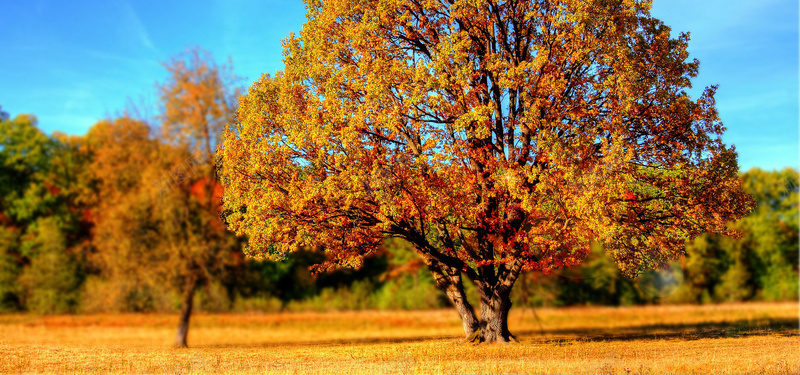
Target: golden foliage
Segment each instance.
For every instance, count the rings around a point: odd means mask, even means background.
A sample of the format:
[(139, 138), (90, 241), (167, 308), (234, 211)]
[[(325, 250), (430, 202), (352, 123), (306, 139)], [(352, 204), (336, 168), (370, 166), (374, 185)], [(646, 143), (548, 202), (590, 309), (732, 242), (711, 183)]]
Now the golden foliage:
[(687, 34), (671, 40), (670, 29), (649, 15), (647, 2), (614, 3), (577, 1), (496, 3), (489, 1), (457, 2), (447, 8), (432, 2), (362, 1), (310, 2), (309, 20), (299, 37), (291, 36), (286, 43), (286, 70), (257, 81), (240, 101), (238, 120), (227, 129), (220, 152), (230, 228), (250, 237), (251, 255), (280, 258), (285, 252), (324, 243), (333, 263), (355, 264), (385, 235), (403, 236), (429, 257), (456, 269), (475, 268), (466, 275), (483, 279), (481, 265), (497, 266), (499, 274), (516, 266), (547, 271), (580, 263), (592, 239), (605, 243), (627, 275), (662, 264), (681, 255), (684, 241), (706, 231), (726, 232), (725, 223), (746, 213), (752, 204), (739, 185), (735, 153), (718, 139), (723, 130), (714, 105), (714, 87), (692, 101), (684, 91), (697, 71), (697, 61), (687, 61)]
[(728, 233), (726, 222), (740, 218), (754, 206), (740, 187), (735, 151), (721, 142), (722, 126), (714, 104), (715, 87), (708, 87), (700, 97), (692, 100), (686, 93), (699, 62), (687, 60), (688, 33), (671, 39), (669, 27), (649, 15), (649, 1), (581, 0), (500, 2), (488, 0), (452, 2), (382, 0), (370, 1), (309, 1), (308, 21), (299, 35), (285, 40), (285, 71), (259, 79), (239, 102), (238, 120), (229, 126), (219, 149), (226, 215), (230, 230), (249, 237), (249, 256), (277, 259), (300, 248), (323, 246), (329, 258), (322, 268), (339, 265), (357, 266), (386, 235), (411, 241), (442, 287), (453, 286), (451, 296), (459, 295), (461, 273), (476, 283), (490, 310), (502, 315), (509, 290), (522, 270), (546, 272), (581, 263), (593, 242), (601, 242), (626, 275), (633, 276), (646, 269), (664, 266), (684, 253), (684, 242), (705, 232)]

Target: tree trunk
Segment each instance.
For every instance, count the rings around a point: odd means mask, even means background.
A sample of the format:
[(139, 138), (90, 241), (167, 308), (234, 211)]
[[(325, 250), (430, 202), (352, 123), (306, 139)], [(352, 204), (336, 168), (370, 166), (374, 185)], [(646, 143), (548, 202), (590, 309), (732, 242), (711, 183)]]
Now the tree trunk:
[(467, 338), (473, 335), (479, 328), (479, 322), (476, 317), (473, 308), (467, 299), (459, 276), (458, 283), (451, 283), (445, 291), (449, 299), (456, 309), (461, 318), (464, 331)]
[(479, 275), (473, 279), (478, 287), (480, 294), (481, 320), (476, 319), (475, 311), (468, 301), (463, 286), (460, 269), (447, 266), (430, 257), (425, 257), (425, 252), (420, 252), (433, 275), (438, 287), (444, 291), (461, 318), (467, 341), (478, 343), (498, 343), (517, 342), (515, 336), (511, 334), (508, 328), (508, 318), (511, 305), (510, 292), (522, 269), (522, 261), (513, 261), (501, 268), (498, 277), (493, 283), (489, 283)]
[(197, 284), (197, 277), (193, 275), (187, 277), (186, 283), (183, 291), (181, 308), (178, 328), (175, 341), (175, 346), (178, 347), (183, 348), (187, 347), (187, 341), (189, 322), (193, 305), (193, 299)]
[(481, 308), (480, 331), (475, 333), (470, 341), (474, 342), (499, 343), (516, 342), (516, 338), (510, 332), (508, 328), (508, 316), (512, 304), (510, 300), (510, 290), (505, 291), (491, 290), (481, 291)]
[(455, 272), (451, 275), (445, 274), (440, 267), (433, 266), (429, 266), (429, 269), (432, 273), (438, 287), (445, 292), (450, 301), (456, 309), (462, 321), (465, 337), (469, 339), (472, 336), (479, 330), (479, 322), (476, 317), (472, 306), (467, 300), (460, 274)]

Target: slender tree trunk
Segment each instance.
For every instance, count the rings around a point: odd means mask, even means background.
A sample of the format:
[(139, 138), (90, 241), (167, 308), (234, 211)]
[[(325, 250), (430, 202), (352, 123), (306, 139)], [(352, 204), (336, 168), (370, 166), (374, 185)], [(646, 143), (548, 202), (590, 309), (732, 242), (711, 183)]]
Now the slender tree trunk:
[(187, 340), (189, 325), (193, 304), (193, 299), (197, 284), (197, 277), (194, 275), (189, 275), (187, 278), (182, 297), (182, 303), (179, 320), (179, 323), (174, 346), (183, 348), (187, 347)]
[(436, 266), (428, 266), (433, 275), (438, 287), (445, 292), (450, 301), (456, 309), (462, 321), (465, 337), (469, 339), (479, 330), (479, 322), (475, 315), (474, 309), (467, 300), (460, 274), (454, 272), (453, 275), (449, 275), (442, 271), (440, 267)]
[(449, 299), (456, 309), (462, 321), (463, 328), (465, 333), (465, 337), (470, 337), (479, 329), (479, 322), (476, 317), (473, 308), (466, 298), (466, 295), (459, 276), (458, 283), (451, 283), (445, 291)]

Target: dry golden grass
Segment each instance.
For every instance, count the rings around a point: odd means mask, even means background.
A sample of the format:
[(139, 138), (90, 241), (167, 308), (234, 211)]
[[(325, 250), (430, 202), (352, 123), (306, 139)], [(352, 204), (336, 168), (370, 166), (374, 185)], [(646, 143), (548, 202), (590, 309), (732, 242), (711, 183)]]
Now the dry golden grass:
[(462, 343), (459, 336), (460, 323), (454, 311), (305, 313), (256, 315), (197, 315), (193, 317), (188, 349), (170, 348), (177, 317), (168, 315), (0, 316), (0, 373), (413, 373), (800, 373), (800, 344), (797, 303), (760, 303), (707, 306), (658, 306), (623, 308), (570, 308), (564, 309), (512, 310), (510, 326), (520, 339), (518, 344), (476, 346)]

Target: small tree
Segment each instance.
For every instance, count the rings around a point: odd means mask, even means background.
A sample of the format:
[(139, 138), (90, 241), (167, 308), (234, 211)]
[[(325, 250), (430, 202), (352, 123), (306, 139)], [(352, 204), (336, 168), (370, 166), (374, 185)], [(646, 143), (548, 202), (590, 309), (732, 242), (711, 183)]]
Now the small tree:
[(170, 75), (169, 80), (160, 86), (160, 97), (163, 104), (162, 125), (162, 136), (165, 141), (176, 147), (176, 163), (191, 163), (191, 169), (186, 182), (189, 188), (185, 190), (181, 203), (167, 209), (161, 219), (173, 224), (164, 228), (171, 234), (165, 238), (168, 245), (180, 260), (175, 264), (182, 295), (181, 313), (175, 345), (185, 347), (194, 294), (197, 287), (208, 281), (209, 269), (221, 265), (220, 261), (236, 249), (237, 242), (226, 230), (220, 219), (221, 186), (217, 182), (214, 151), (226, 124), (232, 121), (235, 114), (239, 90), (233, 87), (237, 79), (232, 72), (232, 63), (217, 65), (211, 54), (198, 48), (194, 48), (164, 64)]
[(98, 209), (101, 213), (96, 232), (96, 242), (102, 255), (96, 257), (108, 276), (127, 279), (135, 289), (154, 283), (170, 283), (180, 292), (181, 306), (175, 345), (185, 348), (195, 292), (236, 260), (231, 255), (240, 248), (239, 242), (225, 227), (220, 218), (221, 187), (216, 180), (213, 151), (226, 123), (231, 121), (235, 113), (237, 91), (232, 88), (233, 80), (229, 65), (217, 66), (208, 53), (196, 48), (178, 56), (165, 64), (170, 78), (158, 87), (162, 108), (159, 127), (125, 117), (97, 124), (90, 132), (94, 155), (93, 169), (99, 190)]
[[(684, 243), (704, 232), (728, 233), (725, 222), (741, 217), (753, 205), (740, 186), (735, 152), (719, 139), (724, 129), (716, 113), (713, 86), (693, 101), (685, 91), (698, 70), (698, 61), (687, 61), (688, 33), (671, 39), (669, 28), (649, 14), (650, 1), (604, 0), (516, 1), (329, 1), (308, 1), (308, 21), (298, 37), (292, 36), (284, 43), (286, 71), (261, 78), (240, 101), (237, 122), (228, 128), (220, 151), (227, 223), (232, 230), (249, 236), (248, 255), (277, 259), (302, 247), (321, 246), (329, 256), (322, 266), (357, 265), (386, 236), (402, 237), (411, 243), (461, 316), (466, 336), (475, 341), (502, 342), (514, 339), (507, 326), (511, 289), (522, 271), (546, 272), (581, 263), (593, 242), (601, 242), (624, 273), (630, 277), (647, 268), (659, 267), (684, 254)], [(462, 276), (469, 278), (479, 290), (480, 317), (463, 294)]]
[[(237, 239), (225, 229), (218, 215), (218, 204), (209, 211), (206, 194), (208, 178), (198, 174), (203, 164), (193, 157), (187, 149), (164, 143), (153, 137), (149, 124), (123, 117), (112, 121), (103, 121), (94, 126), (87, 137), (93, 154), (92, 170), (96, 188), (94, 244), (98, 251), (91, 258), (105, 278), (120, 282), (123, 294), (115, 297), (124, 299), (151, 288), (164, 289), (165, 285), (177, 291), (181, 300), (181, 311), (175, 345), (182, 347), (187, 345), (188, 325), (196, 290), (218, 275), (236, 259), (231, 255), (240, 248)], [(216, 188), (215, 201), (221, 200), (221, 192)]]

